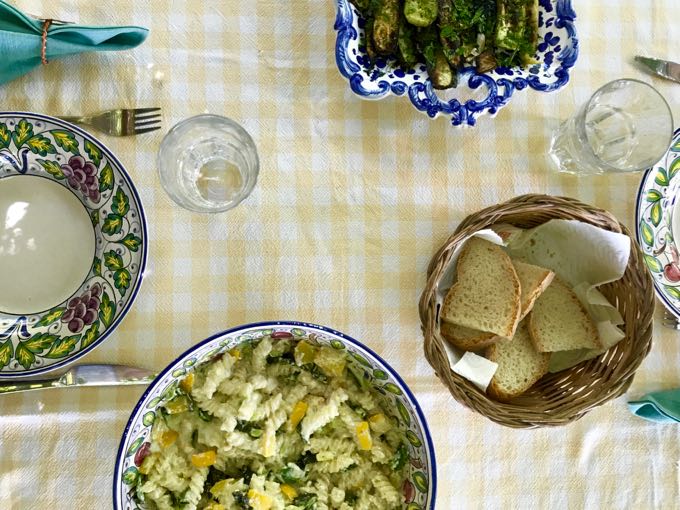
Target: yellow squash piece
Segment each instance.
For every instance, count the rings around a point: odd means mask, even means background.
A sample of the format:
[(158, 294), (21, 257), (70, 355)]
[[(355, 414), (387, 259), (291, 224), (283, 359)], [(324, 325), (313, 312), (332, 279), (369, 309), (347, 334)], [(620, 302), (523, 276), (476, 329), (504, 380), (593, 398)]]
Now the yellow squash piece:
[(226, 484), (226, 480), (220, 480), (214, 484), (210, 489), (210, 493), (214, 496), (218, 496), (222, 491), (224, 487)]
[(215, 450), (208, 450), (201, 453), (191, 455), (191, 460), (192, 464), (196, 467), (208, 467), (213, 465), (216, 461), (216, 454)]
[(185, 412), (189, 409), (189, 402), (185, 395), (181, 395), (176, 397), (166, 404), (165, 408), (168, 414), (179, 414)]
[(360, 450), (366, 451), (371, 449), (373, 444), (368, 422), (363, 421), (356, 424), (355, 428), (357, 443)]
[(371, 415), (368, 419), (369, 424), (372, 431), (378, 435), (383, 434), (392, 428), (391, 424), (383, 413), (376, 413), (378, 414)]
[(261, 440), (261, 453), (266, 459), (276, 454), (276, 437), (275, 432), (271, 429), (267, 429), (264, 433)]
[(368, 420), (371, 425), (373, 425), (377, 424), (385, 420), (384, 414), (380, 413), (378, 413), (369, 417)]
[(224, 505), (214, 502), (212, 502), (207, 505), (208, 506), (202, 507), (206, 510), (225, 510), (225, 509)]
[(289, 427), (290, 431), (293, 431), (304, 417), (308, 409), (308, 404), (303, 401), (298, 401), (294, 406), (291, 413), (289, 421)]
[(317, 350), (316, 347), (304, 341), (301, 341), (296, 344), (294, 355), (295, 359), (297, 365), (303, 365), (314, 362)]
[(297, 495), (298, 494), (296, 489), (292, 486), (287, 484), (282, 484), (280, 487), (281, 492), (290, 500), (293, 500)]
[(162, 432), (159, 439), (159, 443), (161, 447), (165, 448), (172, 445), (177, 440), (179, 433), (173, 430), (169, 430)]
[(194, 373), (189, 373), (180, 383), (179, 385), (182, 390), (187, 393), (190, 393), (193, 387), (194, 381), (195, 378)]
[(327, 375), (335, 377), (342, 377), (346, 364), (346, 360), (343, 353), (340, 351), (326, 347), (322, 347), (315, 356), (314, 361), (323, 371)]
[(273, 502), (271, 497), (265, 494), (260, 493), (253, 489), (248, 490), (248, 500), (250, 507), (254, 510), (270, 510)]

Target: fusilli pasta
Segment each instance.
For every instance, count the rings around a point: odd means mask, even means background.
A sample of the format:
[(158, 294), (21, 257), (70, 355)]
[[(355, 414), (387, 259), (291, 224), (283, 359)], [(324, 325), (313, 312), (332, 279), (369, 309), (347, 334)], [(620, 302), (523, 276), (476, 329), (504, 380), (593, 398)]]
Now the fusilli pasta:
[(313, 338), (287, 338), (281, 341), (265, 337), (259, 340), (249, 341), (205, 364), (199, 366), (158, 409), (151, 436), (150, 454), (142, 463), (136, 492), (148, 508), (166, 509), (200, 509), (219, 504), (227, 509), (280, 510), (393, 510), (401, 507), (400, 489), (408, 456), (404, 434), (394, 417), (381, 406), (382, 399), (358, 379), (348, 376), (348, 359), (344, 350), (317, 344)]

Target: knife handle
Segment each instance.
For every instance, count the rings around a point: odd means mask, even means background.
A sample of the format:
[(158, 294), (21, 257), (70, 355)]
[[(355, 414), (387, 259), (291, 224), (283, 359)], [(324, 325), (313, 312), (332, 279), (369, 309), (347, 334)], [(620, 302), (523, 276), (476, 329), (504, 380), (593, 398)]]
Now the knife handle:
[(14, 392), (36, 390), (41, 389), (58, 387), (61, 385), (58, 379), (54, 379), (50, 380), (19, 381), (8, 384), (0, 385), (0, 394), (10, 393)]

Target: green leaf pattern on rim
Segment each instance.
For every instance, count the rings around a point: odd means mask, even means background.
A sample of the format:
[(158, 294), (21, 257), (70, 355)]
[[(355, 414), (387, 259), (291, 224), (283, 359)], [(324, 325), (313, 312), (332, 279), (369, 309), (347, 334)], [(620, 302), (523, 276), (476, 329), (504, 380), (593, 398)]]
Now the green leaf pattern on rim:
[(0, 369), (8, 365), (14, 354), (13, 344), (11, 338), (6, 341), (0, 344)]
[(51, 133), (54, 138), (57, 145), (66, 151), (71, 153), (75, 155), (79, 154), (78, 146), (78, 142), (75, 138), (75, 134), (70, 131), (66, 130), (52, 130)]
[(680, 289), (676, 287), (665, 285), (664, 287), (666, 291), (670, 295), (675, 299), (680, 300)]
[(57, 307), (48, 312), (40, 318), (40, 319), (36, 324), (36, 326), (47, 326), (55, 322), (61, 318), (63, 314), (66, 309), (65, 307)]
[(39, 159), (36, 161), (51, 175), (55, 178), (60, 180), (66, 178), (60, 166), (57, 162), (49, 160)]
[(108, 293), (104, 292), (102, 299), (100, 304), (99, 317), (101, 321), (104, 326), (109, 327), (113, 321), (114, 317), (115, 317), (116, 307), (115, 303), (110, 299)]
[(0, 149), (8, 148), (12, 139), (11, 132), (8, 128), (7, 123), (0, 123)]
[(82, 335), (73, 335), (75, 336), (64, 337), (60, 338), (56, 341), (52, 345), (45, 357), (55, 359), (64, 357), (71, 353), (80, 339)]
[(81, 342), (81, 349), (86, 347), (92, 344), (99, 336), (99, 327), (100, 321), (95, 321), (90, 327), (83, 335)]
[(84, 149), (89, 158), (93, 163), (96, 167), (99, 167), (102, 157), (102, 153), (97, 146), (87, 139), (84, 144)]
[(43, 157), (49, 154), (55, 154), (57, 151), (48, 138), (47, 138), (39, 134), (32, 137), (25, 142), (28, 147), (34, 154), (38, 154)]

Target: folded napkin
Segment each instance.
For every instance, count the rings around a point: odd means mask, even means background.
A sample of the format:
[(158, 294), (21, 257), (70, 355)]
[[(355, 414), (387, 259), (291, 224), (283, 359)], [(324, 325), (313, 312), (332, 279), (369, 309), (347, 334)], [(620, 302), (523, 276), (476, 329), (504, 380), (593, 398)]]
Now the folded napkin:
[(649, 421), (671, 423), (680, 423), (680, 388), (676, 389), (650, 393), (636, 401), (630, 401), (628, 405), (631, 411), (636, 415)]
[[(42, 39), (45, 21), (29, 17), (14, 7), (0, 0), (0, 53), (3, 57), (0, 61), (0, 84), (4, 83), (24, 74), (42, 63)], [(84, 52), (99, 51), (113, 51), (134, 48), (143, 42), (148, 34), (148, 29), (133, 26), (117, 27), (94, 27), (71, 24), (53, 25), (48, 28), (45, 55), (48, 60)]]

